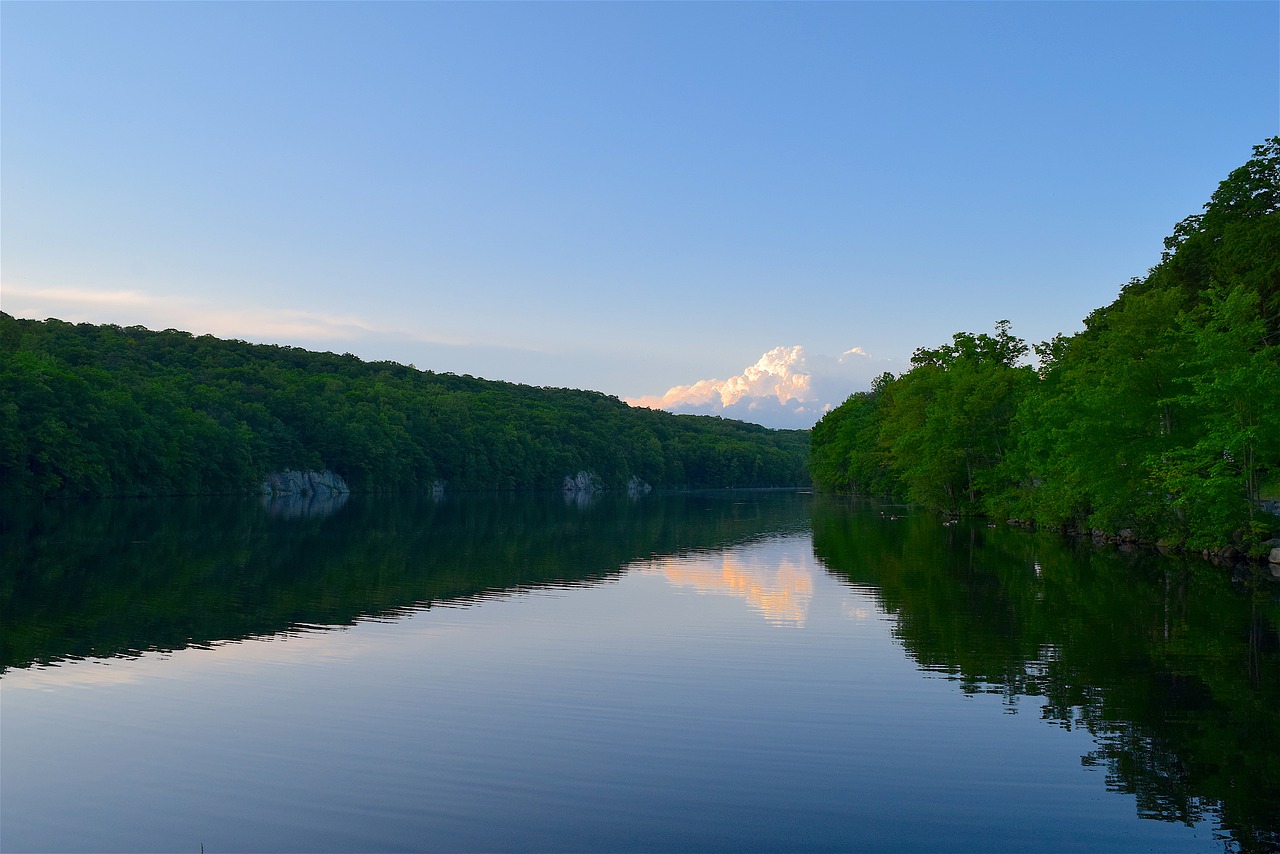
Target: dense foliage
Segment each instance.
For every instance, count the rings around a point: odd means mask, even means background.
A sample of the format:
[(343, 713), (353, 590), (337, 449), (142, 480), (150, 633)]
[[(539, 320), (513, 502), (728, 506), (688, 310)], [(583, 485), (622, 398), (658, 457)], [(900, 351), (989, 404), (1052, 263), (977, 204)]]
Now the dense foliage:
[(945, 512), (1007, 515), (1053, 527), (1098, 530), (1194, 548), (1256, 547), (1276, 523), (1257, 509), (1264, 482), (1280, 473), (1280, 136), (1256, 147), (1254, 157), (1223, 181), (1203, 211), (1177, 224), (1160, 262), (1144, 278), (1131, 281), (1112, 304), (1090, 314), (1081, 333), (1037, 345), (1039, 370), (1023, 364), (1028, 349), (1002, 320), (995, 336), (961, 333), (942, 348), (917, 350), (910, 370), (897, 377), (887, 375), (828, 414), (812, 431), (811, 472), (823, 488), (867, 494), (896, 494)]
[(622, 487), (634, 476), (656, 487), (780, 486), (807, 483), (808, 432), (774, 430), (736, 421), (634, 408), (604, 394), (564, 389), (539, 388), (420, 370), (390, 362), (367, 363), (355, 357), (133, 327), (22, 320), (0, 313), (0, 496), (195, 494), (253, 491), (271, 471), (331, 469), (361, 492), (424, 489), (441, 480), (454, 489), (551, 489), (581, 470), (594, 472), (606, 487)]

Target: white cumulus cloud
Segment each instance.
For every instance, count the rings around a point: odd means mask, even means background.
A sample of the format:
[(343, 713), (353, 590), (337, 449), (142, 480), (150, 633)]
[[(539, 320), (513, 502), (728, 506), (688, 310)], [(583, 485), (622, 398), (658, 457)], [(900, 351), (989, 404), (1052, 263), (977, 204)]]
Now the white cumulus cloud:
[(892, 367), (885, 361), (876, 359), (857, 346), (835, 357), (808, 353), (802, 345), (776, 347), (763, 354), (756, 363), (744, 369), (741, 374), (724, 379), (703, 379), (690, 384), (671, 387), (665, 394), (627, 399), (628, 404), (676, 412), (717, 415), (783, 428), (808, 428), (825, 413), (854, 392), (869, 388), (872, 379)]

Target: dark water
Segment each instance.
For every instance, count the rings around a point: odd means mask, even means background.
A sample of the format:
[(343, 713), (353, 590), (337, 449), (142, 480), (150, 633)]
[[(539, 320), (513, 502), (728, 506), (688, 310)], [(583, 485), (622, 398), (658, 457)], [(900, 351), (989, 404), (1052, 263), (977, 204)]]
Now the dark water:
[(337, 505), (220, 500), (121, 501), (0, 507), (0, 850), (14, 851), (322, 851), (326, 850), (537, 851), (1161, 851), (1276, 850), (1280, 841), (1280, 598), (1269, 574), (1236, 577), (1202, 562), (1097, 549), (1045, 536), (906, 513), (788, 492), (720, 493), (566, 502), (559, 497), (354, 498)]

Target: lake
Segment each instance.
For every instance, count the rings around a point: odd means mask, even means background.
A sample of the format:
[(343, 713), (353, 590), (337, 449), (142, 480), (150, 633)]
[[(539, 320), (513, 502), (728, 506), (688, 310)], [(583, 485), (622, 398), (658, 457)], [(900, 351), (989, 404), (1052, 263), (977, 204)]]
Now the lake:
[(0, 850), (33, 851), (1262, 851), (1280, 847), (1280, 594), (1266, 569), (1236, 574), (1203, 561), (1104, 548), (1006, 527), (795, 491), (718, 492), (570, 500), (555, 496), (371, 497), (324, 502), (237, 499), (124, 500), (0, 506)]

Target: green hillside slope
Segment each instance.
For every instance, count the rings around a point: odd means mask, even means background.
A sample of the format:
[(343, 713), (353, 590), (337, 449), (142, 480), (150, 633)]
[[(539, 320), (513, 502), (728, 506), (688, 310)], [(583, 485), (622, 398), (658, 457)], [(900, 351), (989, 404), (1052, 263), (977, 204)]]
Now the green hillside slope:
[(593, 471), (605, 488), (623, 488), (633, 476), (655, 487), (787, 486), (807, 483), (808, 431), (781, 431), (719, 418), (683, 416), (629, 406), (615, 398), (594, 392), (534, 387), (424, 371), (389, 362), (365, 362), (355, 357), (141, 328), (24, 320), (0, 313), (0, 496), (195, 494), (256, 491), (269, 471), (331, 469), (358, 491), (417, 490), (444, 480), (449, 490), (496, 489), (538, 490), (560, 488), (566, 475)]

